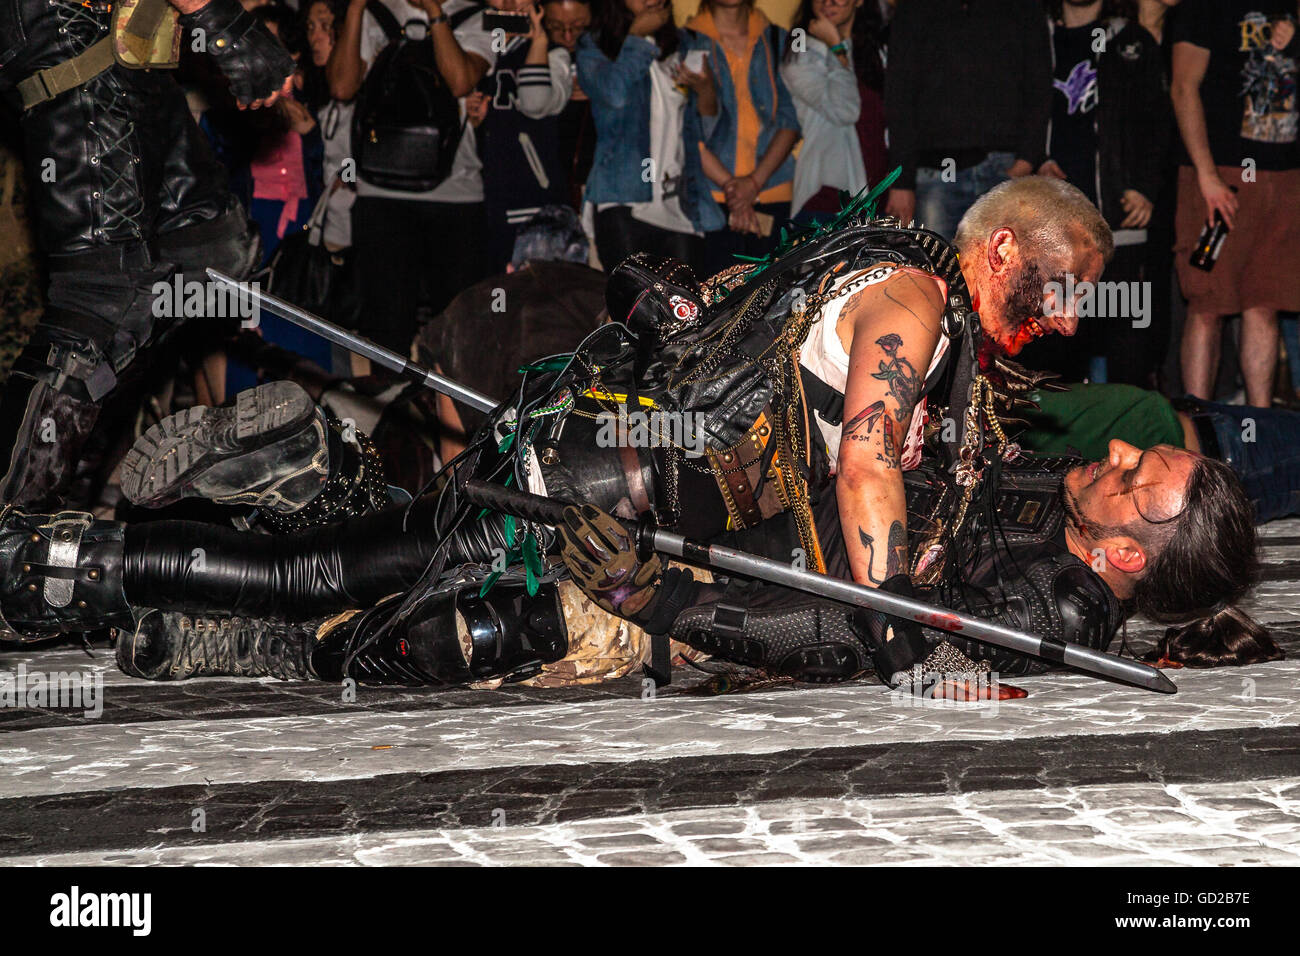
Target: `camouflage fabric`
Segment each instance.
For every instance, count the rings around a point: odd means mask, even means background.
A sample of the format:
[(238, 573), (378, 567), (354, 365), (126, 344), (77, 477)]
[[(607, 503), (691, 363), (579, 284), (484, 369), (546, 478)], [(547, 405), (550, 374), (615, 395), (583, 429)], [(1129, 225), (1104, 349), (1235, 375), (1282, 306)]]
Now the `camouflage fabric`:
[[(651, 659), (651, 640), (645, 631), (603, 610), (569, 579), (559, 583), (560, 598), (569, 634), (569, 652), (562, 660), (544, 665), (539, 674), (520, 683), (534, 687), (558, 687), (597, 683), (614, 680), (636, 673)], [(708, 659), (708, 655), (672, 640), (671, 651), (674, 666), (685, 660), (696, 661)], [(475, 684), (476, 688), (496, 688), (502, 683), (498, 680)], [(712, 580), (708, 572), (692, 568), (697, 579)], [(671, 566), (686, 567), (675, 562)]]

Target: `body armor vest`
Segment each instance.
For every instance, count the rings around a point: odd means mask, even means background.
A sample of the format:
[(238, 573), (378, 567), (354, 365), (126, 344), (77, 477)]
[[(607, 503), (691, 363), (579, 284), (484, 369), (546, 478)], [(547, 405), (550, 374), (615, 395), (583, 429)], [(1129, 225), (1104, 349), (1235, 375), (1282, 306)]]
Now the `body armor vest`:
[[(733, 269), (700, 286), (684, 264), (638, 254), (615, 269), (606, 292), (610, 315), (626, 329), (610, 326), (603, 355), (579, 355), (570, 367), (566, 414), (625, 422), (638, 412), (649, 418), (648, 441), (615, 440), (580, 448), (593, 429), (558, 421), (547, 427), (540, 469), (549, 495), (594, 501), (624, 517), (654, 509), (661, 525), (701, 536), (722, 528), (701, 527), (699, 513), (711, 510), (725, 516), (725, 530), (745, 530), (780, 513), (790, 513), (811, 568), (826, 570), (811, 507), (829, 479), (829, 463), (811, 411), (834, 423), (843, 418), (843, 396), (800, 366), (800, 347), (836, 278), (881, 262), (912, 266), (943, 278), (950, 289), (941, 325), (951, 344), (943, 363), (928, 376), (923, 394), (932, 402), (932, 420), (952, 427), (932, 427), (926, 455), (939, 459), (956, 489), (953, 507), (964, 523), (986, 462), (1018, 454), (999, 421), (1037, 381), (1007, 361), (981, 368), (982, 328), (970, 302), (954, 249), (933, 232), (899, 227), (890, 220), (864, 219), (797, 243), (769, 265)], [(692, 446), (654, 427), (657, 422), (688, 423)], [(592, 483), (608, 492), (593, 498)]]

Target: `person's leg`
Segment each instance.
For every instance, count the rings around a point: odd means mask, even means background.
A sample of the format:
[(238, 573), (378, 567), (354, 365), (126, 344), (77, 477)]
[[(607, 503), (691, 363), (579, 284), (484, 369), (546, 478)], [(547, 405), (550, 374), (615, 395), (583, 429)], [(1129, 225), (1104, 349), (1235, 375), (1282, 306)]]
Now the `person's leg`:
[(1275, 384), (1279, 335), (1277, 310), (1266, 307), (1256, 307), (1243, 310), (1239, 355), (1246, 389), (1246, 404), (1266, 408), (1271, 406)]
[[(428, 203), (422, 239), (426, 251), (426, 275), (430, 282), (422, 293), (422, 308), (426, 308), (430, 318), (439, 315), (457, 294), (492, 274), (485, 266), (484, 250), (485, 234), (485, 216), (483, 203), (452, 204), (448, 203)], [(407, 355), (418, 326), (408, 328), (400, 351)]]
[[(1151, 358), (1154, 334), (1152, 315), (1155, 308), (1149, 296), (1153, 285), (1146, 281), (1147, 252), (1144, 244), (1118, 246), (1112, 259), (1106, 266), (1102, 284), (1115, 283), (1128, 290), (1124, 301), (1110, 296), (1109, 302), (1128, 301), (1126, 313), (1093, 318), (1087, 321), (1093, 326), (1087, 340), (1094, 346), (1093, 354), (1105, 357), (1106, 382), (1134, 385), (1145, 388), (1151, 388), (1154, 372)], [(1138, 315), (1138, 305), (1143, 306), (1144, 314)]]
[(1189, 311), (1184, 323), (1181, 347), (1181, 364), (1184, 387), (1187, 393), (1203, 400), (1211, 400), (1214, 396), (1215, 381), (1219, 364), (1222, 333), (1223, 316), (1215, 313)]
[(423, 203), (361, 196), (353, 207), (353, 235), (357, 266), (361, 280), (364, 311), (359, 332), (380, 344), (405, 354), (410, 337), (405, 330), (414, 327), (419, 283), (427, 266), (425, 254), (430, 237), (420, 233), (418, 217), (419, 208)]
[(631, 231), (633, 220), (629, 209), (624, 206), (615, 206), (596, 213), (594, 219), (595, 240), (599, 257), (606, 272), (610, 273), (627, 257), (640, 250), (634, 247)]
[(1203, 453), (1214, 455), (1231, 466), (1240, 479), (1256, 510), (1256, 521), (1260, 523), (1300, 513), (1300, 413), (1264, 407), (1236, 406), (1210, 402), (1198, 402), (1188, 412), (1194, 417), (1203, 416), (1211, 423), (1217, 448), (1202, 448)]
[(915, 218), (918, 226), (938, 233), (946, 238), (951, 239), (956, 223), (951, 217), (948, 209), (952, 191), (959, 188), (956, 182), (947, 182), (943, 180), (941, 170), (925, 167), (919, 167), (916, 174), (916, 207)]

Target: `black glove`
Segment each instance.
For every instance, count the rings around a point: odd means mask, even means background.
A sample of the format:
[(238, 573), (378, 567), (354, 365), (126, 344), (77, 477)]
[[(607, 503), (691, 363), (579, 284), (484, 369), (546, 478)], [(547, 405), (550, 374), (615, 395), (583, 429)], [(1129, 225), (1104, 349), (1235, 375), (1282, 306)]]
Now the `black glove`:
[(694, 591), (692, 573), (677, 569), (663, 569), (661, 559), (654, 553), (644, 560), (638, 556), (633, 537), (619, 521), (599, 508), (588, 504), (579, 509), (571, 506), (564, 509), (565, 524), (558, 527), (565, 542), (560, 555), (578, 586), (604, 610), (634, 623), (651, 633), (666, 633)]
[(180, 16), (179, 21), (186, 31), (202, 30), (205, 38), (205, 47), (229, 82), (232, 94), (240, 104), (246, 105), (277, 92), (295, 69), (293, 58), (284, 46), (250, 13), (246, 12), (237, 0), (211, 0), (208, 4), (198, 11)]
[[(915, 622), (860, 607), (854, 614), (855, 629), (871, 650), (873, 666), (879, 678), (891, 687), (897, 687), (905, 678), (909, 680), (913, 667), (923, 662), (930, 654), (931, 648), (923, 636), (921, 627)], [(879, 585), (879, 590), (910, 598), (915, 597), (911, 582), (907, 575), (901, 573), (889, 578)]]

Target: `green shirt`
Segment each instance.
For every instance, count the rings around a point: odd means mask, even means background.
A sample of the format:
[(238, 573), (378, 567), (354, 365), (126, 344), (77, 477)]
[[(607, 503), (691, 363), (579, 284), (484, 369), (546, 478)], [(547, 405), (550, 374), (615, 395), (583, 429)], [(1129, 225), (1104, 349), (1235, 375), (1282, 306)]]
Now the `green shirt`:
[(1041, 391), (1030, 396), (1040, 404), (1040, 411), (1027, 413), (1028, 427), (1018, 440), (1027, 452), (1039, 455), (1070, 455), (1092, 460), (1106, 458), (1109, 440), (1117, 438), (1143, 449), (1161, 443), (1183, 448), (1184, 436), (1182, 426), (1169, 400), (1156, 392), (1121, 384), (1077, 384), (1063, 392)]

